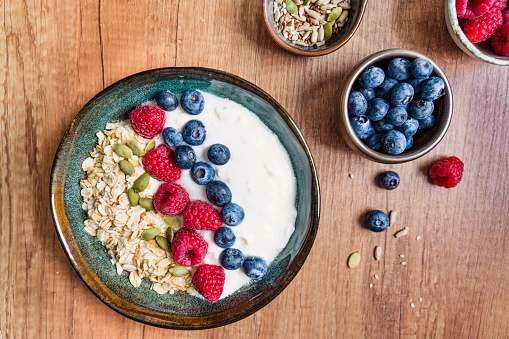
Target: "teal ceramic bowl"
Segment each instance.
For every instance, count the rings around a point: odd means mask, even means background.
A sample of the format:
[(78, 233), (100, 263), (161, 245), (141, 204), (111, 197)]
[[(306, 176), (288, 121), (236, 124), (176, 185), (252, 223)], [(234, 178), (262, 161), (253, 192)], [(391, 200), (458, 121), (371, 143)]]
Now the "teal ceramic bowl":
[[(291, 281), (302, 266), (311, 249), (318, 228), (320, 205), (319, 185), (313, 160), (308, 147), (300, 131), (287, 113), (277, 102), (261, 89), (238, 77), (219, 71), (201, 68), (164, 68), (139, 73), (121, 80), (102, 91), (83, 107), (71, 123), (63, 137), (55, 157), (51, 174), (50, 199), (53, 219), (58, 237), (69, 260), (78, 275), (93, 293), (107, 305), (124, 316), (147, 324), (174, 329), (203, 329), (226, 325), (248, 316), (261, 308), (275, 298)], [(108, 122), (127, 118), (130, 111), (139, 104), (153, 98), (155, 94), (164, 89), (177, 93), (190, 89), (197, 89), (230, 99), (244, 106), (253, 112), (277, 135), (289, 154), (297, 181), (297, 196), (295, 204), (297, 211), (296, 229), (286, 246), (270, 266), (267, 274), (260, 281), (254, 281), (233, 294), (213, 304), (182, 292), (160, 295), (151, 290), (149, 282), (144, 281), (137, 290), (129, 282), (126, 274), (118, 276), (104, 248), (98, 241), (83, 230), (83, 224), (87, 214), (81, 209), (82, 201), (79, 183), (85, 175), (80, 166), (96, 144), (96, 132), (104, 130)]]

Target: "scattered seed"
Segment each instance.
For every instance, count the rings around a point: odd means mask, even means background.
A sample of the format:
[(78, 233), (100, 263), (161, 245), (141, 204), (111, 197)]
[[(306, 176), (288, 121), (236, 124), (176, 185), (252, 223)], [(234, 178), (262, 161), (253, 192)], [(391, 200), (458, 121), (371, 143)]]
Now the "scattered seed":
[(354, 175), (350, 173), (349, 175), (348, 173), (349, 178), (353, 179), (354, 177)]
[(405, 258), (405, 255), (402, 254), (398, 255), (402, 258)]
[(377, 281), (379, 278), (380, 277), (376, 274), (375, 273), (374, 277)]
[(160, 229), (156, 227), (148, 229), (147, 229), (142, 232), (140, 237), (142, 238), (140, 239), (147, 241), (155, 239), (156, 236), (159, 235), (160, 231)]
[(349, 256), (347, 264), (349, 268), (354, 268), (358, 266), (360, 262), (361, 258), (360, 254), (357, 250), (356, 252), (354, 252)]
[(166, 237), (169, 243), (171, 243), (172, 242), (174, 237), (174, 233), (173, 228), (169, 227), (168, 227), (166, 231)]
[(127, 160), (124, 159), (119, 162), (119, 166), (122, 172), (127, 175), (131, 176), (135, 174), (135, 169), (133, 165)]
[(153, 199), (149, 198), (140, 198), (139, 201), (139, 205), (146, 209), (146, 210), (150, 211), (156, 209), (154, 208)]
[(401, 262), (401, 265), (406, 266), (407, 263), (405, 262)]
[(397, 211), (393, 211), (395, 210), (391, 211), (390, 210), (389, 217), (389, 226), (393, 226), (395, 224), (397, 216)]
[(144, 154), (144, 152), (140, 144), (134, 140), (128, 140), (127, 142), (126, 140), (126, 145), (131, 149), (134, 155), (139, 156), (143, 156)]
[(376, 246), (374, 250), (374, 256), (375, 260), (380, 260), (380, 259), (382, 255), (382, 248), (380, 246)]
[(404, 227), (404, 229), (409, 230), (409, 227)]
[(421, 297), (418, 299), (421, 304), (423, 302), (423, 298)]
[(369, 285), (370, 288), (373, 288), (373, 284), (371, 282)]
[(416, 238), (416, 239), (418, 242), (421, 238), (422, 237), (418, 235)]
[(179, 219), (176, 217), (169, 216), (165, 216), (163, 219), (164, 222), (171, 228), (177, 228), (181, 227), (181, 223)]
[(119, 156), (128, 159), (126, 158), (130, 158), (133, 154), (132, 150), (127, 146), (122, 144), (116, 144), (112, 146), (114, 152)]
[(141, 192), (147, 188), (150, 180), (150, 175), (147, 173), (143, 173), (143, 174), (139, 176), (133, 184), (132, 189), (133, 187), (134, 192), (138, 193)]
[(415, 305), (412, 303), (410, 303), (411, 308), (415, 308)]
[(155, 139), (152, 139), (147, 145), (144, 151), (145, 154), (149, 152), (155, 148)]
[(408, 230), (407, 229), (403, 229), (399, 231), (394, 234), (395, 237), (398, 238), (402, 237), (408, 234)]
[(188, 269), (183, 266), (177, 265), (176, 265), (169, 270), (170, 274), (177, 277), (182, 277), (188, 274)]
[(170, 251), (170, 248), (168, 240), (164, 237), (157, 235), (155, 238), (156, 241), (161, 248), (166, 251)]
[(327, 23), (323, 25), (324, 35), (324, 40), (327, 41), (332, 37), (332, 26), (330, 22), (327, 22)]
[(337, 7), (337, 8), (332, 9), (329, 15), (328, 16), (327, 21), (332, 22), (336, 21), (339, 17), (342, 14), (343, 10), (341, 7)]
[(298, 9), (296, 4), (291, 0), (286, 0), (285, 3), (287, 12), (291, 14), (298, 14)]
[(138, 206), (139, 200), (140, 199), (139, 194), (135, 192), (131, 187), (127, 192), (129, 203), (134, 207)]

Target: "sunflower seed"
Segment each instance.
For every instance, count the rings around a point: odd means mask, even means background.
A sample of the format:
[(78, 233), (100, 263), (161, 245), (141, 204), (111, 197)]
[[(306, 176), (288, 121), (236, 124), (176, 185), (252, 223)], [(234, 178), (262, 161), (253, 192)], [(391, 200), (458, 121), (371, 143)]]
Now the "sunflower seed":
[(393, 210), (391, 212), (390, 210), (389, 217), (389, 226), (393, 226), (395, 224), (397, 216), (397, 211)]
[(415, 308), (415, 305), (412, 303), (410, 303), (411, 308)]
[(382, 255), (382, 248), (380, 246), (376, 246), (374, 250), (374, 256), (375, 260), (380, 260), (380, 259)]
[(416, 238), (417, 242), (418, 241), (422, 238), (421, 237), (419, 234)]
[(358, 266), (360, 262), (361, 258), (360, 253), (357, 251), (351, 254), (348, 259), (348, 263), (347, 263), (349, 268), (354, 268)]
[(405, 266), (407, 263), (405, 262), (401, 262), (401, 265)]
[(408, 234), (408, 230), (407, 229), (403, 229), (399, 231), (394, 234), (395, 237), (398, 238), (399, 238)]
[(423, 298), (421, 297), (418, 299), (421, 304), (423, 302)]

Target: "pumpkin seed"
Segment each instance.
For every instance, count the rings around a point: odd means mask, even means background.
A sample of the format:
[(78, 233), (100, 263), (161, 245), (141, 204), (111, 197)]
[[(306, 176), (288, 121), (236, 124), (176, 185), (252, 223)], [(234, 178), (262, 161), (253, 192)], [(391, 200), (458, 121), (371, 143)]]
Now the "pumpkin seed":
[(333, 9), (328, 16), (327, 21), (333, 23), (338, 19), (341, 14), (343, 10), (341, 7), (337, 7)]
[(141, 192), (145, 189), (146, 189), (149, 183), (150, 179), (150, 175), (147, 173), (143, 173), (143, 174), (139, 176), (133, 184), (132, 189), (137, 193)]
[(129, 175), (131, 176), (135, 174), (135, 169), (133, 165), (127, 160), (124, 159), (119, 162), (119, 166), (121, 170), (124, 174)]
[(169, 216), (165, 216), (163, 219), (164, 222), (171, 228), (177, 228), (181, 227), (181, 223), (179, 219), (176, 217)]
[(347, 263), (349, 268), (354, 268), (358, 266), (360, 262), (361, 258), (360, 253), (357, 251), (351, 254), (348, 259), (348, 263)]
[(173, 267), (168, 271), (172, 274), (171, 275), (178, 277), (182, 277), (188, 274), (188, 269), (183, 266), (177, 265)]
[(331, 23), (327, 22), (327, 23), (323, 25), (324, 33), (324, 40), (326, 41), (330, 39), (332, 35), (332, 27)]
[(320, 12), (322, 14), (327, 14), (327, 10), (323, 9), (321, 9)]
[(152, 139), (147, 145), (145, 149), (145, 154), (149, 152), (155, 148), (155, 139)]
[(173, 240), (174, 236), (174, 232), (172, 228), (170, 227), (168, 227), (166, 231), (166, 237), (169, 243), (171, 243)]
[(160, 229), (156, 227), (148, 229), (147, 229), (142, 232), (140, 237), (142, 238), (140, 239), (147, 241), (155, 239), (156, 236), (159, 235), (160, 231)]
[(130, 158), (133, 154), (132, 150), (127, 146), (123, 144), (114, 144), (112, 148), (117, 155), (124, 158)]
[(168, 240), (164, 237), (157, 235), (155, 238), (155, 239), (158, 244), (163, 250), (168, 251), (170, 250), (170, 248)]
[(380, 259), (382, 255), (382, 248), (380, 246), (376, 246), (374, 250), (374, 254), (375, 260), (380, 260)]
[(140, 198), (139, 201), (139, 205), (146, 209), (146, 210), (150, 211), (156, 209), (154, 208), (153, 199), (149, 198)]
[(140, 199), (139, 194), (135, 192), (131, 187), (127, 192), (129, 203), (134, 207), (138, 206), (139, 200)]
[(291, 0), (287, 0), (285, 1), (286, 9), (290, 14), (294, 14), (297, 15), (298, 13), (298, 9), (296, 4)]
[(303, 2), (303, 6), (308, 6), (311, 1), (312, 0), (306, 0)]
[(134, 155), (138, 156), (142, 156), (144, 155), (144, 151), (141, 146), (137, 141), (133, 140), (128, 140), (126, 143), (126, 144), (132, 151)]

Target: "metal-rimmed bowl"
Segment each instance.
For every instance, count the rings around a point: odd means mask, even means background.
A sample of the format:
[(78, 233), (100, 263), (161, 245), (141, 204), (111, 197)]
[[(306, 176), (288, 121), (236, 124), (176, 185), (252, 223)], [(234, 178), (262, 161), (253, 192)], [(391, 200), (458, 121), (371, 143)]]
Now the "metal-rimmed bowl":
[(288, 51), (300, 55), (313, 57), (326, 55), (339, 49), (349, 41), (355, 33), (360, 24), (364, 14), (368, 0), (350, 0), (350, 6), (348, 20), (344, 27), (339, 32), (323, 45), (318, 47), (314, 46), (300, 46), (293, 43), (289, 40), (285, 38), (279, 30), (274, 17), (274, 0), (264, 0), (263, 5), (265, 25), (269, 34), (272, 38), (279, 46)]
[[(451, 121), (453, 104), (452, 91), (448, 79), (442, 70), (431, 60), (427, 57), (419, 53), (413, 51), (400, 49), (392, 49), (375, 53), (361, 61), (345, 78), (344, 85), (341, 95), (341, 101), (339, 114), (340, 122), (340, 132), (343, 138), (350, 148), (365, 157), (376, 162), (391, 164), (402, 163), (410, 161), (421, 157), (432, 150), (442, 139), (447, 131)], [(412, 60), (416, 58), (426, 58), (433, 64), (433, 75), (442, 78), (445, 84), (445, 95), (435, 101), (435, 109), (434, 113), (436, 121), (434, 126), (428, 130), (424, 131), (419, 131), (414, 137), (414, 145), (410, 150), (398, 155), (390, 155), (378, 152), (371, 149), (355, 134), (351, 126), (348, 113), (348, 98), (354, 86), (359, 75), (369, 66), (376, 65), (384, 69), (390, 60), (396, 57), (402, 57)]]
[(505, 66), (509, 66), (509, 56), (505, 57), (496, 54), (488, 41), (474, 44), (470, 42), (461, 29), (457, 15), (456, 6), (456, 0), (445, 0), (445, 19), (448, 30), (453, 40), (459, 48), (472, 57), (488, 63)]
[[(291, 281), (302, 266), (311, 249), (318, 228), (320, 204), (319, 184), (312, 156), (301, 133), (286, 111), (272, 97), (256, 86), (236, 76), (216, 70), (201, 68), (164, 68), (139, 73), (121, 80), (105, 89), (87, 103), (74, 119), (64, 135), (55, 156), (50, 181), (50, 203), (56, 231), (65, 253), (77, 274), (94, 294), (108, 306), (119, 313), (134, 320), (156, 326), (175, 329), (202, 329), (222, 326), (239, 320), (255, 312), (273, 300)], [(275, 133), (289, 154), (296, 178), (297, 194), (295, 205), (297, 210), (295, 230), (286, 246), (271, 264), (267, 273), (264, 277), (245, 286), (231, 295), (213, 304), (180, 291), (170, 294), (160, 295), (151, 290), (149, 281), (143, 281), (139, 288), (133, 288), (126, 274), (119, 276), (110, 261), (105, 249), (97, 240), (84, 231), (83, 224), (88, 215), (81, 209), (82, 202), (80, 182), (86, 174), (81, 168), (81, 164), (90, 154), (97, 142), (96, 132), (104, 130), (108, 122), (125, 119), (134, 107), (153, 98), (155, 94), (163, 90), (180, 93), (188, 89), (199, 89), (239, 103), (257, 115), (263, 123)]]

